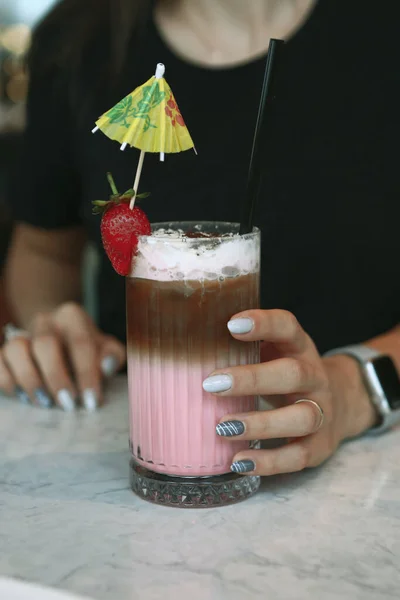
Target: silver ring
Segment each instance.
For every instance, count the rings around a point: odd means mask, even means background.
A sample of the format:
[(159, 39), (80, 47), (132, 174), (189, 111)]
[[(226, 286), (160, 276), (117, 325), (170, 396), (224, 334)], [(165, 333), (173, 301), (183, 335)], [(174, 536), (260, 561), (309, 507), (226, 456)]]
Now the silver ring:
[(318, 409), (320, 417), (320, 421), (317, 428), (314, 432), (315, 433), (321, 428), (324, 421), (324, 412), (320, 405), (316, 402), (312, 400), (308, 399), (298, 399), (294, 404), (305, 402), (309, 403), (313, 405)]
[(29, 333), (25, 330), (18, 328), (12, 324), (10, 323), (6, 325), (5, 325), (3, 329), (4, 338), (7, 342), (12, 340), (13, 339), (20, 337), (27, 339), (31, 337)]

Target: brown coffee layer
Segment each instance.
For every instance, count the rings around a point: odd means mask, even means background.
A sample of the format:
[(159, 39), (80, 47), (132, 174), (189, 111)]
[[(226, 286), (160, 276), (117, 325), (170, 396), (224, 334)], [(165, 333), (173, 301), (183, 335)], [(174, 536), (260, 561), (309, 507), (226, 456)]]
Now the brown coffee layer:
[(128, 350), (134, 352), (158, 354), (176, 361), (202, 361), (208, 356), (213, 357), (217, 356), (222, 367), (232, 363), (232, 357), (243, 357), (243, 343), (233, 339), (227, 328), (227, 323), (233, 315), (244, 310), (259, 308), (259, 275), (254, 273), (221, 280), (190, 280), (160, 281), (137, 278), (127, 278), (126, 296), (127, 306), (127, 328)]

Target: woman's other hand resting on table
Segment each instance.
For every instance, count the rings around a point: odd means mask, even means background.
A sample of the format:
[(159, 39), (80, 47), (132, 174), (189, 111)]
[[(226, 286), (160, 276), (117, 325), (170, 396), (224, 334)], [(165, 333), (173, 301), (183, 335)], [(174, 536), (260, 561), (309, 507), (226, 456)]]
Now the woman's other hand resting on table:
[(359, 368), (354, 359), (341, 355), (322, 359), (313, 342), (290, 312), (279, 310), (255, 310), (237, 314), (227, 325), (234, 338), (245, 342), (262, 340), (262, 364), (242, 366), (215, 371), (203, 383), (204, 390), (222, 396), (262, 395), (276, 408), (270, 410), (245, 414), (232, 414), (225, 417), (217, 427), (217, 434), (229, 440), (262, 440), (282, 438), (289, 438), (288, 443), (276, 449), (242, 451), (233, 458), (232, 470), (241, 473), (247, 472), (259, 475), (270, 475), (295, 471), (318, 465), (332, 455), (343, 440), (357, 436), (375, 424), (377, 417), (361, 378)]
[(85, 237), (79, 227), (65, 230), (46, 231), (25, 225), (18, 225), (14, 236), (7, 267), (7, 287), (12, 306), (18, 308), (17, 321), (28, 333), (14, 336), (0, 348), (0, 390), (11, 395), (16, 395), (21, 401), (48, 408), (55, 404), (67, 411), (72, 411), (81, 403), (86, 409), (92, 411), (102, 404), (102, 380), (115, 374), (125, 363), (125, 346), (115, 338), (102, 333), (77, 301), (81, 295), (81, 263)]

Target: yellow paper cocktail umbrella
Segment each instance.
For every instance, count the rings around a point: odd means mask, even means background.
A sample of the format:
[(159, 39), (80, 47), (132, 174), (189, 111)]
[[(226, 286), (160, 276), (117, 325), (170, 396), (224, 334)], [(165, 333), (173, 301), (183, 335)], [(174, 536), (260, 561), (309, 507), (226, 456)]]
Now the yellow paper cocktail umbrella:
[[(97, 120), (93, 133), (100, 130), (111, 139), (117, 141), (121, 144), (121, 150), (125, 150), (128, 145), (141, 151), (133, 189), (137, 194), (145, 153), (147, 152), (160, 153), (160, 160), (164, 160), (165, 153), (178, 153), (195, 147), (171, 90), (164, 77), (165, 69), (164, 65), (160, 63), (157, 67), (155, 74), (144, 84), (137, 88)], [(131, 208), (134, 206), (135, 194), (131, 202)]]

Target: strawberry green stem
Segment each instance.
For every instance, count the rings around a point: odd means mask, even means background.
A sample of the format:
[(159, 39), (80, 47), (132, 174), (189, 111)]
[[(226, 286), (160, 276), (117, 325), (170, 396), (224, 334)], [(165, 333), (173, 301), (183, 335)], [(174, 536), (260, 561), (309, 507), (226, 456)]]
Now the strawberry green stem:
[(114, 195), (118, 195), (118, 191), (114, 180), (112, 175), (109, 171), (107, 174), (107, 179), (111, 188), (112, 192)]

